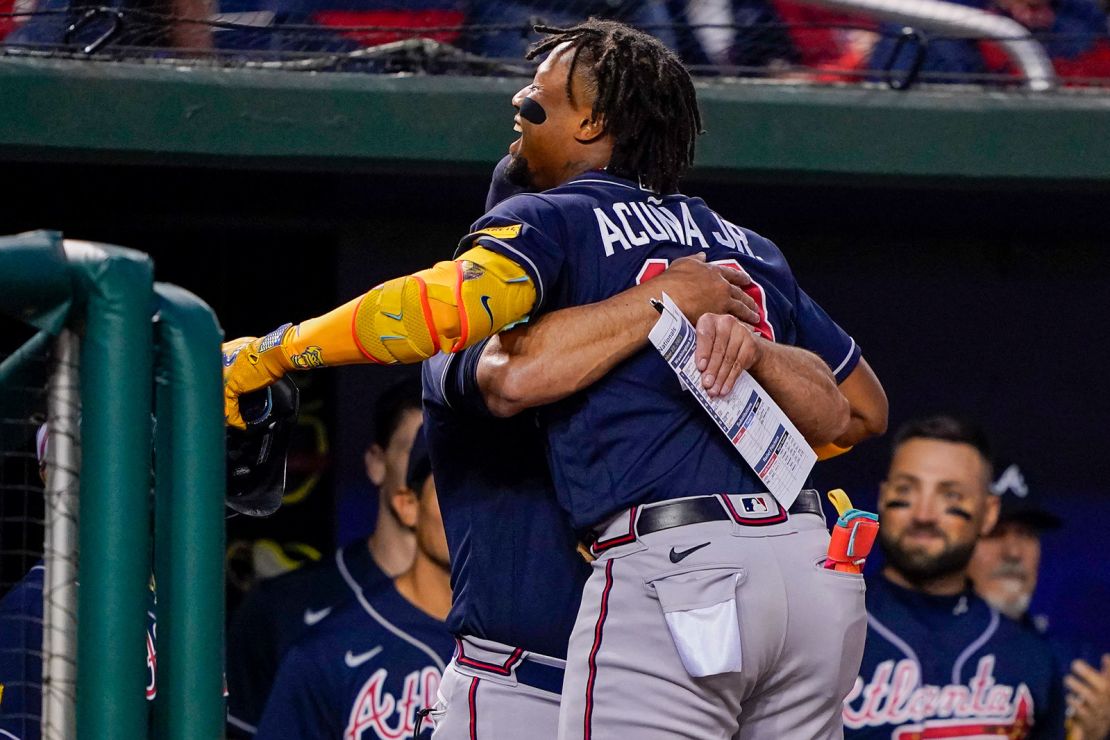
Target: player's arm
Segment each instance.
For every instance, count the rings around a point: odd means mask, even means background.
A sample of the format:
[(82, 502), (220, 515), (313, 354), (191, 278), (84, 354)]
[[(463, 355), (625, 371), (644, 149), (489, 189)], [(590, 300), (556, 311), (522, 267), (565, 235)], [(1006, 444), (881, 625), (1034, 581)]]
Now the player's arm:
[(659, 317), (648, 301), (666, 292), (693, 322), (706, 313), (729, 314), (722, 319), (754, 323), (760, 319), (753, 300), (742, 290), (752, 282), (745, 272), (704, 263), (704, 254), (680, 259), (661, 275), (598, 303), (559, 310), (531, 323), (494, 336), (485, 346), (477, 366), (477, 382), (488, 410), (496, 416), (512, 416), (528, 408), (548, 404), (586, 388), (603, 377), (612, 368), (646, 346), (648, 333)]
[[(741, 372), (747, 369), (775, 400), (813, 448), (818, 448), (839, 438), (849, 423), (849, 403), (839, 390), (832, 369), (817, 355), (804, 349), (767, 340), (746, 327), (721, 326), (718, 317), (706, 315), (697, 322), (698, 340), (697, 363), (703, 374), (703, 384), (712, 391), (727, 393)], [(735, 358), (729, 365), (728, 358)]]
[(888, 419), (888, 400), (880, 381), (866, 360), (861, 357), (853, 370), (839, 385), (839, 390), (848, 402), (850, 410), (850, 417), (847, 427), (833, 442), (836, 447), (849, 448), (868, 438), (886, 433)]
[(842, 396), (846, 399), (849, 409), (849, 421), (839, 435), (822, 445), (814, 445), (820, 459), (824, 460), (846, 452), (855, 444), (885, 431), (887, 422), (887, 399), (878, 378), (863, 358), (860, 346), (804, 291), (798, 286), (795, 301), (795, 320), (798, 331), (796, 344), (816, 354), (831, 368)]
[(441, 351), (457, 352), (527, 317), (537, 299), (532, 279), (514, 260), (482, 247), (474, 247), (453, 261), (439, 262), (432, 268), (386, 282), (325, 315), (294, 325), (289, 323), (261, 338), (243, 338), (224, 344), (225, 417), (230, 425), (244, 427), (238, 408), (238, 395), (270, 385), (289, 371), (361, 363), (393, 364), (419, 362)]

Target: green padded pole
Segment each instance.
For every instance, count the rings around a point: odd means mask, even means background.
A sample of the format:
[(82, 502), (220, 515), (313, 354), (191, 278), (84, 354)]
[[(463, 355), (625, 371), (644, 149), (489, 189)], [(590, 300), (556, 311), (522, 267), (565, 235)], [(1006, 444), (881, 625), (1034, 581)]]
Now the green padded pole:
[(34, 231), (14, 236), (0, 237), (0, 287), (2, 291), (0, 298), (0, 311), (55, 335), (63, 324), (69, 308), (72, 290), (60, 233), (49, 231)]
[(147, 675), (145, 643), (150, 569), (150, 467), (151, 457), (153, 264), (147, 256), (136, 251), (66, 240), (65, 249), (77, 289), (85, 304), (85, 328), (81, 346), (82, 466), (80, 489), (80, 535), (78, 651), (77, 734), (81, 740), (146, 738), (148, 720), (145, 693)]
[(153, 737), (169, 740), (222, 738), (225, 720), (223, 685), (225, 440), (220, 355), (222, 332), (211, 309), (194, 295), (178, 287), (159, 283), (155, 287), (159, 307), (156, 328), (158, 337), (155, 540), (158, 605), (158, 695), (155, 701)]

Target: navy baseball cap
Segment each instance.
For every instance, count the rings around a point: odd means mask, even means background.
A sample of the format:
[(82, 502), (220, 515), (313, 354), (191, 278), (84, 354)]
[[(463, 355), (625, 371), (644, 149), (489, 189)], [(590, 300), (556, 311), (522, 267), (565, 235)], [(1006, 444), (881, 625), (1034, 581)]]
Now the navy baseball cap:
[(1021, 523), (1037, 531), (1045, 531), (1057, 529), (1063, 525), (1061, 518), (1042, 507), (1027, 482), (1025, 475), (1016, 463), (1005, 466), (990, 488), (1000, 499), (999, 524), (1014, 522)]
[(417, 432), (410, 452), (406, 480), (406, 487), (418, 494), (422, 492), (425, 481), (432, 472), (431, 462), (423, 428), (422, 426)]

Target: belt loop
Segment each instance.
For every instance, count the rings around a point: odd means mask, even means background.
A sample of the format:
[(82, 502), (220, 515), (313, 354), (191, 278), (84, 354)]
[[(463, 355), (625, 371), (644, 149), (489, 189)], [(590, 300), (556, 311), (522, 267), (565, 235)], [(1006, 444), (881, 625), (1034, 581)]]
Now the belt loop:
[(739, 525), (739, 517), (727, 493), (721, 493), (716, 495), (725, 511), (729, 516), (731, 522), (735, 525)]
[(590, 552), (596, 557), (601, 553), (613, 547), (634, 542), (637, 538), (636, 527), (640, 506), (634, 506), (629, 509), (627, 528), (625, 533), (611, 537), (605, 540), (596, 540), (590, 547)]

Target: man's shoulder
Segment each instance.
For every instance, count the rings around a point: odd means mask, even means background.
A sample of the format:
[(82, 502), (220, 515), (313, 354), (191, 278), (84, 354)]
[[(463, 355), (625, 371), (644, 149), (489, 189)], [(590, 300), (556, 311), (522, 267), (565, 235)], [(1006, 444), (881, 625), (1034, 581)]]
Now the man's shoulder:
[(580, 197), (567, 193), (561, 193), (551, 190), (540, 192), (521, 192), (504, 199), (489, 209), (483, 218), (489, 218), (501, 216), (510, 217), (519, 217), (532, 214), (541, 215), (557, 211), (569, 203), (574, 202), (573, 198)]
[(293, 570), (264, 580), (258, 583), (255, 588), (259, 599), (266, 602), (271, 602), (279, 608), (304, 603), (305, 599), (317, 594), (340, 592), (344, 584), (334, 557), (327, 557), (318, 561), (304, 565)]
[(379, 581), (386, 580), (373, 559), (365, 542), (361, 540), (347, 545), (328, 556), (290, 571), (262, 581), (257, 587), (261, 596), (269, 600), (287, 601), (291, 598), (299, 603), (318, 597), (329, 598), (335, 596), (346, 596), (350, 589), (349, 579), (361, 585), (369, 584), (376, 586)]
[(348, 602), (327, 610), (321, 614), (318, 621), (309, 629), (304, 631), (291, 647), (303, 653), (314, 654), (325, 652), (338, 646), (344, 646), (350, 642), (352, 634), (362, 635), (373, 632), (380, 627), (354, 602)]
[(487, 216), (503, 214), (563, 215), (569, 210), (594, 207), (604, 203), (628, 199), (631, 195), (639, 192), (635, 186), (599, 173), (593, 174), (589, 173), (547, 190), (520, 192), (503, 199), (487, 212)]
[(30, 611), (42, 615), (42, 596), (45, 568), (40, 564), (31, 568), (0, 600), (0, 617), (8, 615), (27, 615)]
[(353, 642), (372, 644), (385, 646), (406, 647), (432, 636), (436, 639), (434, 649), (441, 653), (446, 640), (451, 640), (444, 623), (421, 611), (401, 595), (391, 579), (366, 590), (360, 590), (354, 599), (335, 608), (316, 628), (305, 633), (297, 643), (308, 649), (321, 652), (343, 652)]
[(1054, 660), (1055, 653), (1049, 640), (1045, 635), (1037, 631), (1033, 626), (1008, 617), (1000, 613), (998, 614), (999, 624), (996, 634), (996, 639), (1011, 645), (1022, 654), (1034, 659), (1047, 659)]
[(362, 584), (376, 584), (375, 574), (380, 573), (366, 548), (359, 543), (361, 547), (344, 549), (329, 557), (259, 582), (247, 596), (240, 608), (236, 621), (245, 620), (250, 623), (252, 631), (261, 623), (270, 623), (281, 633), (294, 626), (314, 627), (333, 611), (351, 598), (351, 586), (346, 579)]

